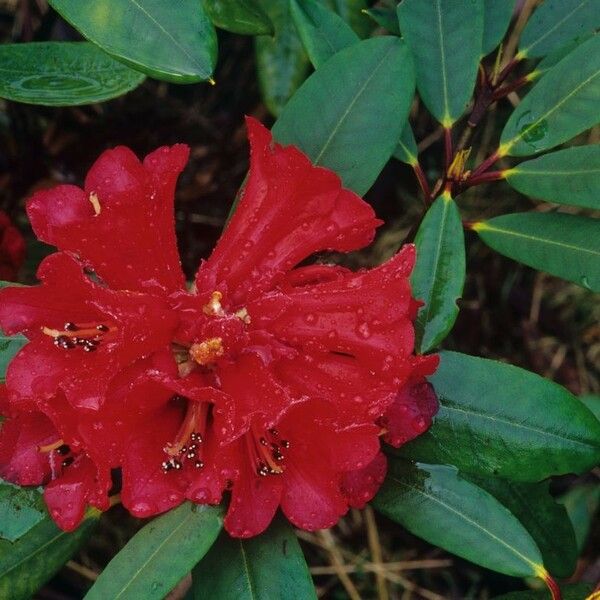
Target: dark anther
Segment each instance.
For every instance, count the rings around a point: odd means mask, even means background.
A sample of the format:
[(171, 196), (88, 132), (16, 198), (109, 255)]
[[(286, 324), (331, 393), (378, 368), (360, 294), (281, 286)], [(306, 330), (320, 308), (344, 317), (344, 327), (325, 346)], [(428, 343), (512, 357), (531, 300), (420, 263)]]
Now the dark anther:
[(284, 455), (277, 449), (278, 450), (273, 450), (272, 455), (273, 459), (279, 462), (283, 460), (284, 459)]
[(83, 350), (87, 352), (92, 352), (98, 349), (97, 348), (95, 345), (87, 344), (85, 346), (84, 344)]
[(257, 467), (257, 474), (261, 476), (267, 476), (270, 472), (271, 471), (264, 462), (260, 461)]
[(265, 446), (269, 445), (268, 444), (267, 440), (263, 437), (261, 437), (259, 441), (261, 445)]
[(280, 434), (279, 433), (277, 429), (273, 428), (272, 428), (268, 430), (270, 434), (276, 437)]
[(187, 452), (187, 448), (188, 447), (184, 446), (180, 449), (179, 453), (181, 454), (185, 454)]
[(62, 467), (65, 468), (69, 466), (74, 462), (74, 458), (72, 457), (66, 457), (62, 462)]
[(203, 467), (204, 465), (205, 464), (201, 461), (199, 460), (195, 462), (194, 466), (199, 469)]
[(64, 325), (64, 330), (67, 331), (76, 331), (79, 329), (77, 325), (74, 323), (70, 322), (66, 322)]
[(63, 444), (56, 449), (56, 451), (59, 455), (63, 455), (69, 454), (70, 450), (70, 448), (68, 445), (64, 444)]
[(97, 330), (103, 332), (107, 332), (109, 331), (109, 327), (103, 324), (100, 324), (96, 326), (96, 328)]
[(287, 440), (282, 440), (281, 439), (280, 444), (283, 448), (288, 449), (290, 446), (290, 442)]
[(192, 459), (195, 458), (196, 454), (195, 451), (192, 450), (188, 452), (186, 456), (188, 459)]

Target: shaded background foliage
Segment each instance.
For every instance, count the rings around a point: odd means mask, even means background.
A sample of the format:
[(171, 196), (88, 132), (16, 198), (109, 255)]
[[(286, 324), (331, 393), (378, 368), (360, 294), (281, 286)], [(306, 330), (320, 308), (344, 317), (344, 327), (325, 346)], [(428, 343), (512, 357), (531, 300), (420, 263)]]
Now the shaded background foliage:
[[(21, 281), (33, 283), (35, 267), (47, 249), (33, 238), (24, 213), (24, 200), (36, 189), (62, 182), (79, 183), (99, 152), (117, 144), (128, 145), (140, 156), (160, 145), (184, 141), (192, 147), (191, 159), (178, 184), (176, 200), (176, 225), (185, 272), (191, 277), (200, 259), (209, 256), (249, 165), (243, 115), (251, 114), (271, 126), (273, 118), (261, 99), (251, 38), (219, 32), (219, 58), (214, 77), (216, 85), (177, 86), (149, 79), (128, 95), (99, 105), (55, 109), (0, 101), (0, 208), (9, 214), (28, 238), (28, 254)], [(474, 233), (467, 232), (467, 279), (457, 322), (444, 347), (473, 355), (507, 360), (560, 383), (577, 395), (600, 393), (600, 307), (592, 292), (508, 260), (483, 245)], [(334, 530), (315, 534), (299, 533), (320, 597), (346, 598), (356, 591), (366, 598), (382, 597), (384, 584), (393, 598), (486, 598), (521, 587), (519, 581), (488, 571), (434, 548), (370, 509), (363, 513), (352, 511)], [(384, 223), (373, 246), (346, 259), (353, 267), (377, 264), (395, 252), (401, 243), (413, 239), (422, 208), (417, 184), (409, 166), (392, 159), (366, 197)], [(141, 524), (116, 506), (87, 545), (36, 597), (52, 599), (82, 597), (92, 580)], [(81, 37), (40, 0), (0, 0), (0, 41), (75, 40)], [(530, 210), (535, 204), (502, 182), (465, 192), (459, 200), (464, 218), (486, 218), (511, 211)], [(410, 112), (416, 136), (421, 141), (421, 163), (433, 180), (443, 149), (443, 131), (417, 103)], [(517, 98), (516, 94), (494, 108), (479, 136), (479, 161), (489, 154)], [(594, 551), (600, 543), (600, 528), (597, 518), (584, 545), (575, 578), (592, 581), (600, 577), (600, 560)], [(572, 499), (599, 476), (598, 471), (583, 477), (563, 477), (553, 483), (553, 493)], [(600, 142), (598, 127), (585, 135), (588, 144)], [(171, 597), (183, 597), (190, 582), (183, 581)], [(578, 526), (590, 525), (591, 515), (583, 508)], [(537, 203), (536, 210), (547, 211), (547, 205)]]

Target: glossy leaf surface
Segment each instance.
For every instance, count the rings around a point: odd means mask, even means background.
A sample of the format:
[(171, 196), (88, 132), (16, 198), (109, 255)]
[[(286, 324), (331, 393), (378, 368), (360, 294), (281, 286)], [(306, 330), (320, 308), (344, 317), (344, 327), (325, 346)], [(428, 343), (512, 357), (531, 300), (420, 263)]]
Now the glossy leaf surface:
[(20, 335), (12, 336), (6, 336), (0, 330), (0, 381), (3, 381), (5, 377), (8, 365), (16, 353), (24, 346), (27, 341), (25, 337)]
[[(394, 150), (406, 121), (414, 90), (414, 76), (412, 63), (406, 47), (397, 37), (385, 36), (363, 41), (339, 52), (319, 68), (301, 87), (288, 104), (273, 128), (275, 139), (281, 143), (298, 145), (317, 165), (326, 166), (340, 175), (345, 186), (360, 194), (365, 193), (377, 177)], [(377, 103), (378, 111), (372, 111), (373, 102)], [(390, 88), (390, 81), (396, 84)]]
[(85, 37), (119, 60), (155, 78), (178, 83), (188, 83), (209, 79), (215, 66), (217, 51), (216, 33), (200, 2), (196, 0), (180, 0), (176, 3), (170, 3), (159, 0), (97, 0), (93, 2), (82, 2), (78, 0), (50, 0), (50, 4)]
[(524, 194), (537, 198), (556, 203), (586, 207), (594, 209), (600, 209), (600, 144), (568, 148), (544, 155), (533, 160), (524, 162), (506, 172), (506, 181), (515, 189)]
[(345, 21), (337, 14), (316, 0), (290, 0), (291, 14), (305, 49), (313, 66), (317, 68), (333, 55), (344, 48), (358, 42), (359, 38)]
[(436, 119), (446, 127), (451, 126), (463, 112), (472, 94), (482, 51), (482, 43), (484, 22), (483, 17), (483, 3), (478, 0), (433, 0), (426, 2), (419, 0), (404, 0), (398, 7), (400, 29), (410, 49), (415, 61), (417, 87), (423, 102)]
[(258, 74), (258, 79), (263, 99), (270, 112), (275, 116), (279, 115), (285, 105), (304, 80), (309, 68), (309, 61), (291, 16), (289, 0), (257, 0), (263, 10), (269, 17), (274, 26), (275, 32), (274, 36), (260, 36), (256, 38), (256, 58)]
[(516, 0), (484, 0), (484, 13), (483, 54), (484, 56), (488, 54), (498, 46), (502, 40), (509, 26), (515, 8)]
[(280, 518), (274, 521), (266, 532), (257, 537), (246, 539), (234, 539), (223, 533), (204, 558), (198, 563), (193, 572), (193, 600), (250, 600), (283, 598), (291, 600), (308, 600), (316, 598), (315, 589), (302, 552), (293, 529), (284, 519)]
[(206, 11), (215, 26), (234, 33), (250, 35), (271, 35), (274, 31), (273, 25), (266, 13), (263, 11), (256, 0), (203, 0), (203, 4)]
[(368, 7), (368, 0), (322, 0), (346, 21), (360, 38), (364, 38), (368, 36), (372, 29), (372, 22), (364, 12)]
[(412, 166), (416, 165), (418, 162), (418, 148), (411, 125), (407, 122), (402, 131), (402, 133), (396, 149), (393, 154), (394, 158)]
[(65, 533), (57, 527), (48, 515), (14, 543), (0, 539), (0, 597), (4, 600), (25, 600), (32, 597), (36, 591), (46, 583), (81, 546), (91, 535), (99, 517), (98, 510), (89, 510), (86, 518), (74, 533)]
[(462, 294), (465, 278), (465, 252), (463, 228), (459, 212), (455, 203), (449, 195), (444, 194), (437, 199), (428, 211), (418, 231), (415, 241), (417, 249), (417, 261), (411, 277), (411, 281), (414, 297), (426, 303), (419, 311), (415, 326), (417, 335), (416, 348), (421, 353), (425, 353), (439, 344), (452, 328), (459, 312), (456, 302)]
[(36, 42), (32, 43), (0, 45), (0, 97), (19, 102), (52, 106), (62, 106), (88, 104), (107, 100), (124, 94), (138, 86), (144, 79), (144, 75), (137, 72), (117, 61), (92, 44), (84, 42)]
[(519, 47), (519, 55), (523, 57), (542, 57), (555, 50), (579, 36), (600, 28), (600, 11), (596, 0), (545, 0), (533, 13), (521, 35)]
[(137, 533), (133, 537), (127, 544), (110, 562), (86, 596), (86, 600), (129, 599), (160, 600), (181, 580), (206, 553), (217, 537), (222, 527), (222, 511), (221, 507), (205, 506), (186, 503), (152, 521)]
[(502, 254), (536, 269), (558, 276), (594, 291), (600, 291), (600, 220), (576, 215), (557, 213), (539, 213), (533, 212), (504, 215), (477, 224), (473, 227), (487, 245)]
[(541, 552), (545, 568), (554, 576), (560, 578), (569, 578), (573, 573), (576, 566), (578, 551), (574, 530), (565, 508), (554, 500), (550, 494), (548, 482), (536, 483), (525, 483), (511, 482), (496, 478), (477, 478), (472, 481), (491, 494), (514, 515), (530, 534)]
[(585, 545), (591, 530), (592, 523), (600, 506), (600, 483), (594, 482), (588, 484), (578, 485), (573, 488), (564, 494), (559, 500), (564, 506), (568, 514), (575, 532), (578, 550), (582, 551)]
[(580, 473), (594, 467), (600, 460), (600, 425), (588, 409), (564, 388), (542, 377), (511, 365), (458, 353), (445, 351), (440, 353), (441, 361), (438, 370), (430, 379), (434, 386), (440, 402), (440, 409), (429, 431), (394, 452), (414, 460), (457, 466), (461, 471), (495, 476), (516, 481), (536, 482), (555, 474)]
[(396, 2), (388, 2), (389, 6), (375, 6), (369, 9), (366, 9), (365, 12), (371, 19), (381, 27), (396, 35), (400, 35), (400, 31), (398, 21), (396, 10)]
[(580, 45), (546, 73), (523, 99), (514, 111), (505, 126), (501, 136), (501, 153), (516, 156), (526, 156), (549, 149), (570, 139), (576, 135), (600, 122), (600, 104), (598, 100), (600, 93), (600, 36), (595, 36)]
[(16, 541), (42, 520), (48, 517), (40, 490), (35, 488), (16, 486), (0, 479), (0, 538), (12, 542)]
[(514, 516), (491, 495), (476, 485), (460, 477), (456, 469), (447, 466), (420, 464), (413, 465), (407, 461), (397, 460), (391, 462), (385, 482), (373, 502), (376, 509), (402, 525), (412, 533), (459, 556), (488, 568), (505, 574), (524, 577), (537, 575), (541, 567), (542, 559), (540, 552), (530, 535)]

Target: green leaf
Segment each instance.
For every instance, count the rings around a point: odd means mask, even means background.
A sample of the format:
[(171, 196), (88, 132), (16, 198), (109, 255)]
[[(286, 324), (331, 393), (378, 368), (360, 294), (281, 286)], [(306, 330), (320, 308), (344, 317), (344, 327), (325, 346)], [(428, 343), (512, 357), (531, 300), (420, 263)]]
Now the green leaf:
[(48, 517), (40, 490), (36, 488), (28, 488), (16, 486), (0, 479), (0, 538), (14, 542), (24, 535), (42, 520)]
[(367, 0), (324, 0), (326, 4), (337, 12), (352, 28), (360, 38), (364, 38), (369, 35), (372, 29), (372, 24), (369, 18), (365, 15), (365, 11), (368, 7)]
[(554, 500), (549, 492), (549, 483), (520, 483), (494, 478), (468, 477), (471, 481), (491, 494), (513, 514), (527, 530), (540, 550), (545, 568), (555, 577), (567, 578), (572, 575), (576, 567), (578, 552), (574, 530), (565, 508)]
[(0, 330), (0, 381), (5, 379), (6, 371), (10, 362), (15, 355), (28, 341), (25, 337), (21, 335), (10, 336), (4, 335)]
[(412, 166), (415, 166), (418, 162), (418, 148), (410, 123), (407, 122), (403, 129), (396, 148), (393, 154), (394, 158)]
[(345, 21), (334, 12), (315, 0), (290, 0), (291, 14), (305, 49), (313, 66), (317, 68), (337, 52), (358, 42), (359, 38)]
[(376, 23), (381, 27), (396, 35), (400, 35), (400, 30), (397, 15), (395, 1), (390, 7), (382, 6), (376, 6), (366, 10), (363, 12), (367, 15)]
[(176, 83), (188, 83), (209, 79), (215, 66), (217, 51), (216, 33), (200, 2), (196, 0), (180, 0), (175, 4), (158, 0), (97, 0), (83, 3), (79, 0), (49, 0), (52, 7), (85, 37), (119, 60), (152, 77)]
[(541, 553), (530, 535), (514, 516), (491, 495), (471, 482), (461, 478), (456, 469), (447, 466), (419, 464), (413, 465), (405, 461), (391, 461), (385, 482), (373, 502), (376, 509), (403, 526), (415, 535), (475, 563), (507, 575), (524, 577), (541, 575), (543, 570)]
[(580, 401), (584, 403), (588, 408), (596, 417), (600, 422), (600, 395), (592, 394), (587, 394), (580, 397)]
[[(593, 590), (593, 585), (586, 583), (578, 583), (574, 584), (568, 584), (560, 586), (563, 600), (585, 600)], [(548, 590), (529, 590), (521, 592), (513, 592), (494, 597), (494, 600), (552, 600), (552, 596)]]
[(112, 58), (92, 44), (83, 42), (36, 42), (30, 43), (0, 45), (0, 97), (18, 102), (51, 106), (79, 105), (100, 102), (122, 95), (135, 88), (144, 80), (144, 76)]
[(538, 77), (542, 75), (573, 51), (582, 43), (593, 37), (594, 34), (586, 34), (575, 39), (547, 55), (537, 64), (534, 72)]
[(458, 353), (445, 351), (440, 353), (441, 361), (438, 370), (430, 379), (438, 395), (440, 408), (429, 431), (393, 453), (415, 460), (433, 463), (454, 465), (464, 472), (495, 476), (516, 481), (536, 482), (555, 474), (580, 473), (594, 467), (600, 460), (600, 424), (583, 404), (562, 387), (537, 375), (511, 365)]
[(416, 333), (416, 347), (419, 353), (425, 353), (438, 345), (454, 326), (459, 310), (456, 301), (461, 297), (465, 280), (465, 250), (463, 229), (460, 214), (456, 205), (449, 194), (443, 194), (434, 203), (428, 211), (419, 228), (415, 241), (417, 252), (417, 261), (411, 276), (411, 282), (414, 297), (426, 303), (419, 311), (415, 325)]
[(600, 28), (600, 12), (598, 8), (597, 0), (545, 0), (533, 14), (530, 18), (520, 37), (518, 58), (542, 57), (555, 50), (577, 37)]
[(256, 58), (259, 84), (264, 102), (271, 113), (276, 116), (280, 114), (283, 108), (293, 94), (304, 80), (309, 68), (309, 62), (291, 16), (289, 0), (258, 0), (259, 4), (269, 17), (275, 27), (275, 33), (273, 37), (261, 36), (256, 38)]
[(205, 557), (193, 570), (193, 600), (249, 600), (270, 599), (303, 600), (317, 599), (310, 574), (293, 529), (282, 517), (274, 521), (266, 532), (257, 537), (246, 539), (234, 539), (224, 532)]
[(267, 15), (258, 4), (255, 0), (203, 0), (203, 4), (206, 12), (216, 27), (235, 33), (245, 35), (270, 35), (274, 33), (274, 28), (272, 23)]
[[(336, 171), (346, 186), (360, 194), (367, 191), (380, 173), (395, 148), (407, 118), (414, 91), (413, 67), (406, 45), (396, 37), (383, 36), (362, 41), (339, 52), (319, 68), (302, 86), (290, 101), (274, 126), (273, 132), (277, 142), (296, 145), (308, 155), (315, 164), (322, 165)], [(390, 87), (390, 81), (396, 82)]]
[(483, 50), (482, 55), (484, 56), (488, 54), (498, 46), (502, 40), (510, 24), (515, 7), (516, 0), (484, 0), (484, 19), (483, 42)]
[(44, 519), (34, 526), (16, 542), (12, 543), (7, 540), (0, 540), (0, 597), (4, 600), (27, 600), (55, 574), (85, 542), (92, 534), (100, 513), (94, 509), (90, 509), (78, 529), (72, 533), (65, 533), (57, 527), (47, 514)]
[(590, 483), (576, 486), (564, 494), (559, 500), (564, 505), (573, 526), (577, 542), (578, 551), (581, 552), (584, 547), (591, 529), (592, 523), (600, 504), (600, 483)]
[(533, 160), (521, 163), (517, 166), (505, 171), (506, 180), (513, 188), (524, 194), (551, 202), (562, 204), (580, 206), (595, 209), (600, 209), (600, 144), (568, 148), (544, 155)]
[(505, 126), (501, 136), (500, 155), (525, 156), (553, 148), (600, 122), (600, 104), (598, 100), (600, 93), (600, 35), (591, 38), (580, 45), (546, 73), (524, 98), (513, 112)]
[(473, 227), (487, 245), (502, 254), (536, 269), (547, 272), (597, 292), (600, 291), (600, 220), (562, 213), (537, 213), (533, 212), (505, 215), (475, 224)]
[(86, 600), (127, 600), (131, 599), (160, 600), (181, 580), (206, 553), (217, 538), (222, 526), (222, 509), (218, 507), (192, 504), (188, 502), (155, 519), (134, 535), (124, 548), (109, 563), (86, 596)]
[(398, 14), (401, 30), (415, 60), (417, 88), (424, 103), (433, 116), (445, 127), (450, 127), (463, 113), (472, 95), (482, 50), (482, 42), (484, 22), (483, 17), (483, 3), (478, 0), (432, 0), (428, 2), (421, 0), (405, 0), (398, 6)]

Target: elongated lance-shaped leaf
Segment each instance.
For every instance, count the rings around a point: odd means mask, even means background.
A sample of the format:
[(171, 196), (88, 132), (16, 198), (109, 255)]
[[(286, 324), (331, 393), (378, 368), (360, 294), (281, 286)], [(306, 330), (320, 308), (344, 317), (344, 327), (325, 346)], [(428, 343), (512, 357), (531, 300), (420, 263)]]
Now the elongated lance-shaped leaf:
[(234, 33), (250, 35), (272, 35), (275, 31), (272, 23), (267, 15), (262, 9), (256, 0), (203, 0), (203, 4), (206, 11), (215, 26)]
[(40, 488), (20, 487), (0, 479), (0, 538), (12, 542), (16, 541), (48, 516)]
[(566, 43), (581, 35), (592, 32), (600, 28), (600, 12), (597, 0), (546, 0), (534, 11), (520, 37), (518, 58), (525, 58), (542, 57), (559, 48)]
[(456, 465), (462, 472), (495, 476), (514, 481), (535, 482), (556, 474), (581, 473), (595, 466), (600, 460), (600, 424), (586, 407), (564, 388), (535, 374), (511, 365), (458, 353), (445, 351), (440, 353), (440, 367), (430, 379), (439, 398), (440, 408), (429, 431), (397, 450), (389, 451), (407, 458), (432, 463)]
[(551, 202), (562, 204), (580, 206), (600, 210), (600, 144), (594, 145), (575, 147), (560, 150), (520, 164), (504, 172), (507, 181), (513, 188), (526, 195)]
[(516, 0), (484, 0), (484, 25), (482, 53), (484, 56), (488, 54), (498, 46), (502, 40), (509, 26), (515, 8)]
[(600, 104), (597, 99), (600, 95), (600, 34), (583, 43), (547, 72), (543, 76), (515, 109), (505, 126), (501, 136), (500, 155), (525, 156), (550, 149), (570, 139), (576, 135), (600, 122)]
[(265, 533), (251, 539), (233, 539), (224, 532), (207, 554), (193, 570), (193, 600), (254, 600), (276, 598), (291, 600), (307, 600), (316, 599), (315, 589), (302, 552), (293, 529), (283, 518), (277, 518)]
[(412, 533), (459, 556), (490, 569), (512, 576), (544, 576), (545, 572), (540, 551), (527, 531), (514, 515), (490, 494), (474, 484), (462, 478), (454, 467), (416, 463), (396, 459), (390, 461), (386, 480), (373, 502), (376, 509), (402, 525)]
[(536, 66), (531, 75), (532, 79), (535, 79), (540, 77), (583, 43), (595, 35), (593, 33), (580, 36), (555, 50), (544, 57)]
[(367, 37), (373, 28), (371, 20), (363, 13), (368, 7), (368, 0), (323, 0), (325, 4), (331, 8), (347, 22), (361, 39)]
[(257, 0), (263, 10), (269, 17), (274, 26), (275, 32), (274, 36), (260, 36), (256, 38), (255, 45), (258, 79), (262, 96), (267, 107), (273, 115), (278, 116), (290, 98), (304, 80), (308, 72), (309, 66), (309, 61), (291, 16), (289, 0)]
[(434, 203), (428, 211), (418, 231), (415, 241), (417, 249), (417, 261), (411, 276), (411, 281), (414, 297), (425, 303), (419, 311), (415, 325), (417, 334), (416, 347), (420, 353), (424, 353), (437, 346), (449, 332), (453, 326), (459, 311), (456, 301), (462, 294), (465, 278), (465, 256), (464, 237), (461, 219), (457, 206), (448, 193), (444, 193)]
[(473, 228), (487, 245), (502, 254), (536, 269), (547, 272), (597, 292), (600, 291), (600, 220), (581, 216), (558, 213), (535, 213), (531, 212), (505, 215), (474, 224)]
[(417, 88), (424, 103), (433, 116), (445, 127), (449, 127), (462, 115), (473, 92), (479, 63), (481, 57), (484, 22), (483, 15), (483, 3), (479, 0), (433, 0), (426, 2), (419, 0), (405, 0), (398, 6), (398, 13), (400, 28), (415, 60)]
[(549, 492), (549, 482), (533, 483), (518, 483), (490, 477), (468, 477), (468, 479), (491, 494), (512, 513), (527, 530), (540, 550), (545, 568), (554, 576), (560, 578), (569, 578), (573, 573), (577, 564), (578, 550), (574, 530), (566, 510), (562, 505), (556, 502)]
[(0, 381), (4, 381), (9, 363), (15, 355), (27, 342), (27, 338), (21, 335), (7, 336), (0, 331)]
[[(302, 86), (287, 105), (273, 128), (274, 137), (279, 143), (296, 145), (308, 155), (315, 164), (325, 166), (337, 172), (345, 185), (359, 194), (366, 192), (375, 180), (394, 150), (406, 122), (414, 91), (414, 75), (412, 62), (405, 44), (396, 37), (384, 36), (362, 41), (339, 52), (319, 68)], [(378, 111), (372, 111), (373, 103), (377, 103)], [(390, 88), (390, 81), (396, 82)]]
[(317, 68), (337, 52), (358, 42), (360, 39), (346, 22), (337, 14), (316, 0), (290, 0), (291, 14), (305, 49), (313, 66)]
[(137, 599), (152, 600), (161, 600), (193, 567), (206, 553), (215, 541), (222, 527), (222, 511), (220, 507), (198, 505), (187, 503), (157, 518), (140, 530), (112, 560), (101, 574), (86, 596), (86, 600), (133, 600)]
[(402, 131), (401, 137), (393, 154), (394, 158), (412, 166), (418, 165), (418, 148), (411, 125), (407, 122)]
[(4, 600), (25, 600), (32, 597), (78, 550), (91, 535), (101, 514), (95, 509), (88, 509), (84, 520), (74, 533), (66, 533), (58, 528), (46, 512), (44, 518), (13, 543), (7, 540), (0, 540), (0, 597)]
[(596, 481), (588, 484), (578, 485), (571, 489), (559, 498), (559, 502), (564, 506), (568, 514), (576, 536), (578, 552), (583, 551), (585, 545), (598, 509), (600, 506), (600, 482)]
[(196, 0), (180, 0), (176, 4), (157, 0), (97, 0), (93, 2), (81, 2), (77, 0), (50, 0), (50, 4), (85, 37), (119, 60), (138, 70), (155, 78), (178, 83), (187, 83), (210, 79), (215, 65), (217, 52), (216, 33), (201, 3)]
[(113, 58), (94, 45), (86, 42), (36, 42), (23, 44), (8, 44), (0, 46), (0, 97), (19, 102), (51, 106), (81, 105), (105, 101), (124, 94), (138, 86), (145, 78), (143, 74), (131, 69)]
[(398, 22), (395, 2), (388, 6), (375, 6), (363, 12), (371, 18), (371, 19), (381, 27), (396, 35), (400, 35), (400, 31)]

